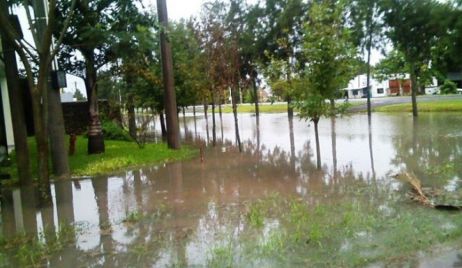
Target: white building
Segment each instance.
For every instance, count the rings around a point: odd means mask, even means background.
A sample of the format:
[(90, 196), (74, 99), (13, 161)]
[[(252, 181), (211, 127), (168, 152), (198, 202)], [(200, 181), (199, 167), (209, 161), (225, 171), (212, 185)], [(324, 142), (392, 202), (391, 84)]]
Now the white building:
[[(5, 128), (5, 132), (7, 145), (7, 148), (10, 152), (14, 147), (14, 140), (12, 124), (10, 104), (8, 91), (4, 64), (2, 60), (0, 60), (0, 82), (1, 98), (3, 110), (3, 118), (0, 120), (3, 120)], [(1, 43), (1, 38), (0, 41), (0, 54), (3, 54)]]
[[(347, 88), (343, 89), (345, 92), (345, 97), (352, 98), (367, 98), (367, 75), (363, 74), (357, 76), (350, 81)], [(381, 82), (375, 79), (371, 75), (370, 81), (371, 97), (383, 97), (388, 96), (388, 81), (383, 81)]]

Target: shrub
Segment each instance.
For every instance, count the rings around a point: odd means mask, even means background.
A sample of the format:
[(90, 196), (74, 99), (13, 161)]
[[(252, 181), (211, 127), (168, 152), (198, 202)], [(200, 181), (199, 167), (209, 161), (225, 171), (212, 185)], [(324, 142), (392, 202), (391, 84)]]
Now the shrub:
[(131, 141), (133, 140), (130, 136), (127, 131), (126, 131), (121, 127), (115, 123), (111, 121), (104, 121), (102, 125), (103, 130), (104, 138), (110, 140)]
[(457, 85), (453, 82), (449, 80), (446, 80), (442, 86), (441, 85), (440, 90), (441, 94), (456, 94), (457, 92)]

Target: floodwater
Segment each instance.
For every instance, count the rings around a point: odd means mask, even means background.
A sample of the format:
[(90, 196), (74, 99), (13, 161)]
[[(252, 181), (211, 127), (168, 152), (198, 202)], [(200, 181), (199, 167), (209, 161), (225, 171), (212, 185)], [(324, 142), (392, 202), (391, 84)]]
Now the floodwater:
[[(38, 265), (52, 267), (196, 267), (211, 266), (220, 267), (345, 266), (373, 266), (449, 267), (462, 265), (461, 250), (455, 245), (462, 237), (462, 216), (423, 207), (408, 200), (405, 186), (390, 177), (399, 172), (414, 172), (426, 187), (457, 194), (462, 187), (462, 118), (460, 114), (443, 113), (439, 114), (422, 114), (415, 122), (409, 114), (374, 114), (370, 123), (366, 115), (357, 114), (342, 118), (322, 118), (319, 125), (322, 170), (317, 170), (313, 125), (296, 117), (290, 122), (285, 114), (261, 114), (257, 128), (256, 117), (250, 114), (239, 114), (239, 128), (244, 150), (241, 154), (235, 145), (234, 121), (231, 114), (224, 114), (222, 122), (217, 114), (217, 146), (212, 148), (212, 120), (209, 114), (209, 134), (206, 130), (204, 116), (180, 118), (182, 135), (198, 144), (210, 137), (201, 162), (200, 157), (186, 161), (136, 169), (105, 177), (52, 184), (53, 203), (52, 207), (38, 208), (32, 189), (16, 189), (4, 191), (1, 202), (1, 227), (4, 237), (9, 238), (19, 231), (35, 235), (45, 244), (57, 237), (41, 234), (50, 228), (60, 235), (61, 226), (72, 224), (76, 229), (70, 242), (60, 251), (40, 260)], [(22, 260), (15, 249), (10, 250), (3, 266), (20, 265)], [(152, 131), (159, 132), (157, 124), (151, 124)]]

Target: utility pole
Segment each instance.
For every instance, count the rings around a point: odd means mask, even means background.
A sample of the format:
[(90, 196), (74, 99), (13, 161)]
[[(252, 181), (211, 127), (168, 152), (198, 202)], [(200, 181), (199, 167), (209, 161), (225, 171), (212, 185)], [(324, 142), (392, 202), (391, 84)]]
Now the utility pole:
[(159, 24), (161, 25), (160, 37), (162, 61), (163, 82), (165, 93), (165, 108), (167, 128), (167, 139), (168, 147), (172, 149), (180, 149), (179, 128), (177, 113), (176, 95), (174, 87), (173, 69), (172, 58), (171, 45), (166, 36), (166, 31), (168, 28), (168, 20), (166, 0), (157, 0), (157, 7), (159, 20)]

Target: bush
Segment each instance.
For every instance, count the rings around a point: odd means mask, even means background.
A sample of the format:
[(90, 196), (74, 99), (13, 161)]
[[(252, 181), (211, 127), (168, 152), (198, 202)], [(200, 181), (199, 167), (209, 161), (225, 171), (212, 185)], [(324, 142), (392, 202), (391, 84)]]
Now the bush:
[(442, 86), (441, 85), (440, 90), (441, 94), (456, 94), (457, 92), (457, 85), (453, 82), (449, 80), (446, 80)]
[(131, 141), (133, 141), (133, 140), (130, 136), (127, 131), (126, 131), (121, 127), (115, 123), (111, 121), (104, 121), (102, 125), (103, 130), (104, 138), (108, 140)]

